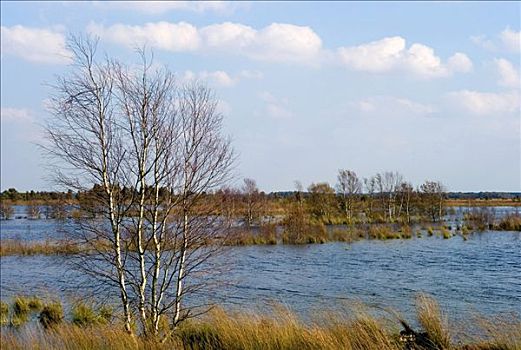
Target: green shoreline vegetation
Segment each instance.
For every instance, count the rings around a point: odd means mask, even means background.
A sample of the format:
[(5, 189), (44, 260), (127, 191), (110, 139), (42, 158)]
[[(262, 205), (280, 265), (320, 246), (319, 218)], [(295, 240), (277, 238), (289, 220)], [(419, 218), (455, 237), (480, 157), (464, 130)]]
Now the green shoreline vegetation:
[(464, 322), (451, 323), (433, 298), (421, 294), (416, 301), (416, 320), (421, 329), (416, 331), (394, 311), (376, 317), (366, 305), (339, 305), (333, 310), (325, 310), (315, 313), (311, 320), (304, 321), (291, 311), (279, 305), (274, 306), (261, 314), (250, 311), (227, 311), (217, 306), (201, 316), (187, 320), (164, 342), (140, 336), (132, 336), (124, 331), (118, 316), (107, 306), (96, 307), (84, 302), (75, 302), (66, 318), (61, 304), (55, 301), (45, 302), (35, 296), (14, 298), (11, 305), (1, 302), (1, 343), (3, 349), (190, 349), (218, 350), (223, 349), (296, 349), (338, 349), (393, 350), (418, 349), (491, 350), (496, 349), (515, 350), (521, 348), (521, 320), (518, 315), (506, 315), (490, 317), (474, 316)]

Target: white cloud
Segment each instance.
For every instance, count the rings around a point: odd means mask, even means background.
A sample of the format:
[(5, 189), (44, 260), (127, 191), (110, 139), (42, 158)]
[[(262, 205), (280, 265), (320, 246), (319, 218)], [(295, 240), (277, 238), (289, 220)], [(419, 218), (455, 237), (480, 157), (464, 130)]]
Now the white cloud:
[(494, 51), (497, 49), (496, 44), (494, 44), (492, 40), (488, 39), (485, 35), (480, 35), (478, 36), (471, 36), (471, 40), (474, 44), (483, 48), (490, 51)]
[(201, 28), (199, 32), (205, 43), (207, 48), (221, 50), (240, 50), (241, 52), (251, 46), (255, 39), (257, 31), (251, 27), (239, 23), (223, 22), (225, 23), (211, 25)]
[(337, 50), (339, 56), (342, 63), (351, 69), (376, 73), (387, 72), (395, 70), (407, 71), (424, 78), (444, 77), (456, 72), (469, 72), (472, 68), (472, 62), (464, 53), (456, 53), (448, 59), (447, 63), (444, 64), (431, 47), (417, 43), (412, 44), (408, 49), (406, 46), (406, 40), (400, 36), (395, 36), (351, 47), (342, 47)]
[(138, 11), (136, 12), (153, 15), (166, 13), (172, 11), (212, 12), (218, 12), (216, 13), (224, 12), (232, 8), (233, 3), (222, 1), (114, 1), (109, 2), (103, 1), (97, 1), (94, 5), (101, 7), (119, 10), (117, 11), (125, 10)]
[(1, 120), (4, 122), (23, 122), (32, 121), (32, 118), (31, 113), (28, 109), (22, 108), (2, 107), (0, 111)]
[(1, 48), (2, 54), (9, 54), (31, 62), (42, 63), (63, 64), (71, 62), (72, 53), (66, 47), (66, 43), (65, 36), (61, 32), (46, 28), (32, 28), (19, 25), (9, 27), (1, 26)]
[(515, 53), (519, 54), (521, 49), (521, 32), (513, 30), (508, 27), (496, 36), (494, 39), (490, 39), (485, 35), (473, 36), (470, 38), (473, 43), (489, 51), (502, 51)]
[(400, 37), (390, 37), (384, 39), (353, 47), (342, 47), (337, 50), (344, 64), (356, 70), (372, 72), (384, 72), (393, 69), (402, 58), (405, 47), (405, 40)]
[(428, 115), (435, 112), (435, 108), (429, 105), (413, 101), (409, 99), (405, 98), (390, 96), (373, 96), (375, 97), (370, 97), (351, 103), (356, 109), (364, 113), (374, 113), (388, 115), (388, 114), (397, 115), (409, 114), (420, 115)]
[(98, 36), (103, 39), (123, 45), (129, 48), (135, 48), (144, 45), (159, 49), (176, 52), (193, 51), (199, 48), (200, 42), (199, 35), (196, 27), (186, 22), (173, 23), (165, 22), (158, 22), (156, 23), (147, 23), (142, 26), (135, 26), (120, 24), (115, 24), (109, 27), (93, 23), (88, 25), (87, 30), (90, 34)]
[(521, 32), (512, 30), (508, 28), (506, 29), (500, 33), (500, 38), (505, 48), (515, 53), (520, 53), (521, 36)]
[(257, 33), (255, 42), (252, 50), (249, 55), (260, 60), (275, 61), (300, 61), (309, 62), (317, 59), (321, 51), (322, 43), (320, 38), (310, 27), (304, 26), (298, 26), (289, 24), (273, 23)]
[(502, 59), (495, 59), (494, 61), (498, 73), (500, 78), (498, 83), (502, 86), (516, 88), (521, 88), (520, 76), (520, 72), (513, 66), (511, 62), (505, 59), (501, 58)]
[(273, 23), (266, 27), (258, 30), (242, 24), (227, 22), (199, 28), (185, 22), (174, 23), (166, 22), (157, 22), (155, 23), (147, 23), (141, 26), (133, 26), (121, 24), (117, 24), (107, 27), (99, 24), (91, 23), (87, 29), (90, 33), (98, 36), (103, 39), (130, 47), (138, 45), (147, 44), (154, 48), (175, 52), (190, 51), (211, 51), (237, 54), (261, 61), (316, 63), (320, 56), (322, 45), (321, 39), (311, 28), (289, 24)]
[(449, 71), (456, 72), (460, 72), (465, 73), (470, 72), (473, 68), (473, 64), (471, 60), (465, 54), (461, 53), (457, 52), (459, 53), (456, 53), (448, 59), (447, 64)]
[(448, 96), (452, 103), (473, 114), (482, 115), (500, 113), (519, 113), (520, 109), (521, 97), (518, 91), (514, 91), (501, 93), (494, 93), (462, 90), (449, 93)]

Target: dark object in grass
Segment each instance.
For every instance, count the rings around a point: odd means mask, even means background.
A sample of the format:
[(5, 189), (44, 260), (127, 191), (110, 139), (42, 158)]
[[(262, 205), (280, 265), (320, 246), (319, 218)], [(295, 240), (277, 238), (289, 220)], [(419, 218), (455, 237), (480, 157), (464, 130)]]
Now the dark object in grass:
[(427, 332), (417, 332), (412, 329), (405, 321), (401, 320), (400, 321), (404, 329), (400, 332), (400, 336), (399, 338), (402, 343), (404, 343), (404, 348), (408, 350), (441, 350), (442, 348), (436, 345), (436, 343), (431, 340)]

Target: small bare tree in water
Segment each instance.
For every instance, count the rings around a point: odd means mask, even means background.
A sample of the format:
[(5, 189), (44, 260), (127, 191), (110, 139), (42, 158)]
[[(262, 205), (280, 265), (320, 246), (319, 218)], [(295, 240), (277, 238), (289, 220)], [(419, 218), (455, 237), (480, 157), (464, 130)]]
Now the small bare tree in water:
[[(91, 276), (99, 290), (106, 290), (108, 286), (117, 291), (123, 313), (126, 332), (133, 333), (132, 324), (137, 320), (144, 335), (167, 337), (185, 319), (199, 312), (198, 303), (186, 304), (186, 297), (202, 290), (208, 283), (204, 264), (219, 251), (225, 227), (224, 220), (211, 214), (215, 211), (200, 201), (204, 194), (227, 183), (234, 159), (229, 140), (222, 137), (222, 117), (217, 111), (217, 101), (209, 89), (197, 83), (180, 86), (168, 69), (154, 69), (145, 52), (140, 50), (141, 63), (139, 68), (127, 66), (114, 59), (96, 60), (97, 42), (82, 38), (72, 38), (69, 45), (75, 56), (71, 74), (58, 78), (51, 101), (52, 118), (46, 127), (49, 143), (44, 147), (52, 158), (58, 181), (63, 185), (87, 193), (82, 209), (88, 213), (89, 219), (79, 219), (74, 231), (86, 250), (77, 257), (76, 265)], [(165, 329), (160, 327), (166, 320), (169, 326)]]

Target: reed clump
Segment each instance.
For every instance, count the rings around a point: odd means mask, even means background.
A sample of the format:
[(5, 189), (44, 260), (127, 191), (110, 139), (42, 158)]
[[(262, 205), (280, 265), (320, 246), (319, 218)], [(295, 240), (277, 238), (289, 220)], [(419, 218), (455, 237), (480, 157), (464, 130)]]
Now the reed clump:
[(296, 225), (286, 226), (284, 231), (282, 235), (282, 244), (313, 244), (318, 243), (322, 244), (328, 242), (328, 236), (327, 231), (323, 223), (304, 223), (301, 225)]
[(332, 241), (341, 242), (351, 242), (356, 241), (362, 238), (364, 238), (365, 234), (364, 234), (363, 230), (360, 229), (355, 227), (350, 227), (342, 229), (338, 228), (331, 231), (330, 238)]
[(400, 230), (401, 234), (401, 238), (406, 239), (411, 239), (412, 237), (412, 230), (410, 226), (408, 225), (403, 225)]
[(441, 227), (440, 229), (440, 233), (441, 235), (444, 239), (448, 239), (452, 237), (451, 231), (445, 227)]
[(387, 240), (390, 239), (398, 239), (401, 237), (399, 232), (395, 232), (390, 226), (386, 225), (374, 224), (369, 227), (368, 236), (369, 239)]
[(277, 245), (276, 226), (274, 225), (266, 225), (259, 228), (258, 232), (254, 232), (253, 230), (249, 229), (245, 229), (234, 232), (227, 238), (224, 244), (230, 246), (236, 246), (259, 245)]
[(50, 328), (54, 328), (62, 322), (64, 318), (63, 309), (61, 303), (57, 302), (52, 302), (45, 305), (39, 315), (39, 320), (41, 325), (46, 329)]
[(11, 315), (9, 318), (9, 306), (5, 303), (2, 304), (2, 311), (1, 320), (0, 324), (4, 325), (9, 324), (12, 326), (17, 327), (21, 326), (27, 322), (28, 322), (30, 317), (32, 313), (40, 311), (42, 309), (43, 305), (42, 301), (37, 297), (35, 296), (28, 297), (24, 296), (18, 296), (13, 299), (11, 310), (12, 309)]
[(509, 214), (502, 218), (496, 226), (496, 229), (504, 231), (521, 231), (521, 215), (517, 214)]
[(72, 323), (78, 326), (90, 326), (110, 323), (113, 317), (113, 310), (109, 307), (104, 305), (100, 307), (96, 310), (93, 306), (83, 302), (77, 302), (72, 309)]
[(63, 255), (78, 254), (81, 250), (78, 244), (68, 241), (58, 241), (50, 242), (52, 241), (36, 242), (25, 241), (18, 239), (6, 239), (0, 241), (0, 256), (19, 255), (27, 256), (28, 255)]

